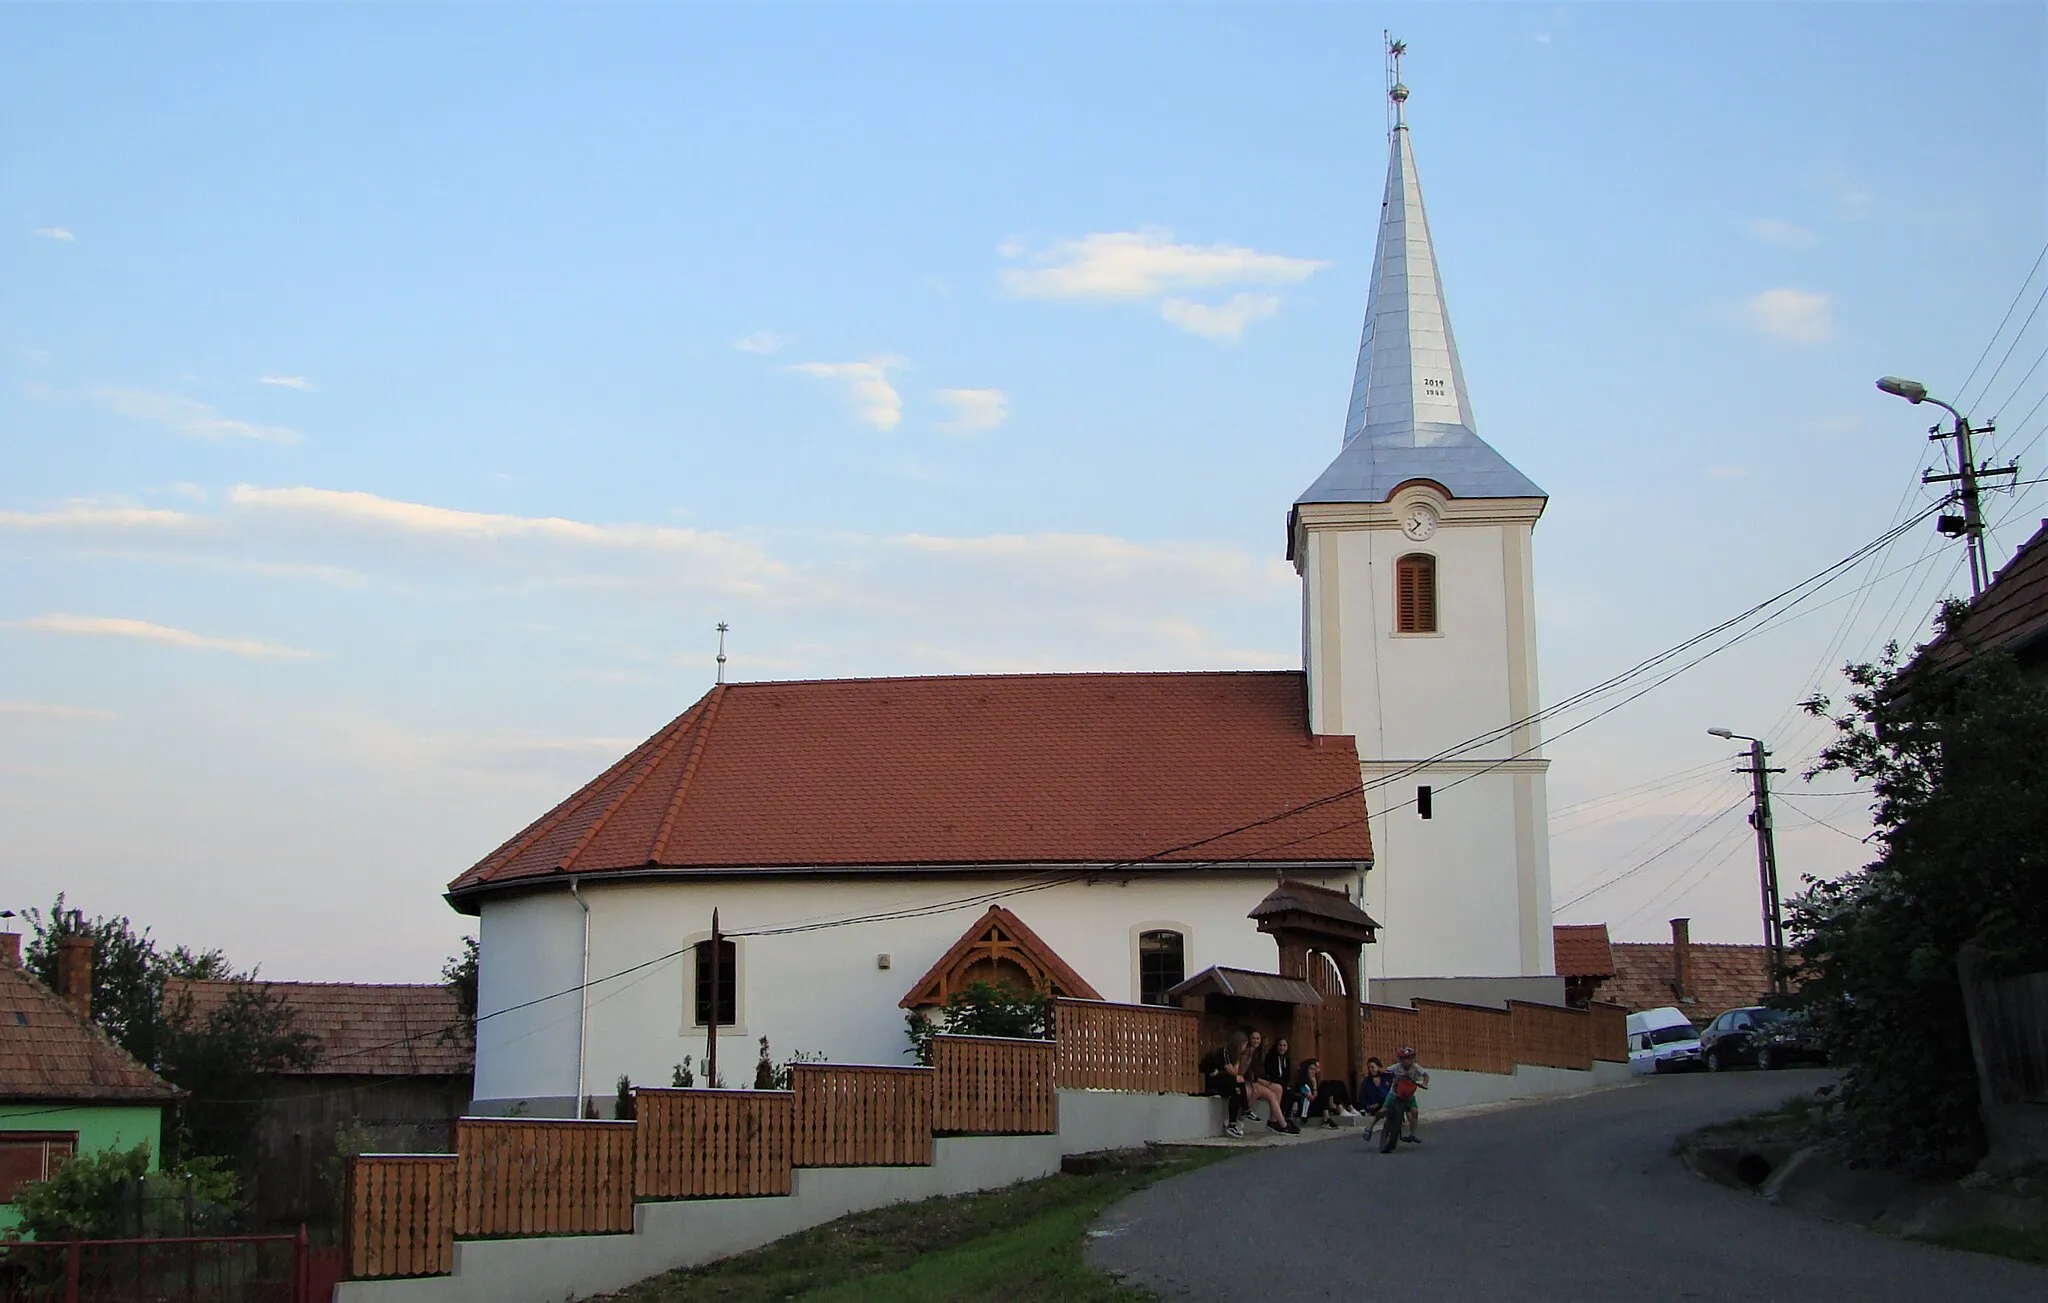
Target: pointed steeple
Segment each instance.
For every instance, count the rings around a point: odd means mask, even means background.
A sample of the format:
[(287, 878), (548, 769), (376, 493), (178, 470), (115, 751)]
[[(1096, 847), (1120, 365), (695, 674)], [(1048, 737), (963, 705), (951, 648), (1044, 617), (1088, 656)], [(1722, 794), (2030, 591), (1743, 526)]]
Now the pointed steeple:
[(1423, 203), (1405, 111), (1409, 89), (1399, 81), (1399, 60), (1406, 46), (1395, 41), (1389, 45), (1389, 96), (1393, 111), (1387, 178), (1363, 334), (1340, 455), (1297, 502), (1382, 502), (1406, 480), (1434, 480), (1456, 497), (1545, 497), (1539, 489), (1477, 435)]

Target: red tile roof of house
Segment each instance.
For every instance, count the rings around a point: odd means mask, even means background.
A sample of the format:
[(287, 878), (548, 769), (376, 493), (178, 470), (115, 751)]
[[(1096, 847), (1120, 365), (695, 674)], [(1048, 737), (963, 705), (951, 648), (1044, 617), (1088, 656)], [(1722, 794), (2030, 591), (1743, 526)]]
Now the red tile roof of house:
[(1562, 977), (1611, 977), (1617, 971), (1605, 923), (1589, 925), (1558, 925), (1553, 927), (1556, 974)]
[(2008, 647), (2020, 654), (2048, 637), (2048, 520), (2044, 520), (2040, 529), (2025, 542), (1982, 594), (1973, 600), (1957, 631), (1961, 639), (1944, 633), (1929, 643), (1915, 660), (1916, 667), (1945, 668), (1969, 659), (1964, 640), (1978, 647)]
[(94, 1023), (79, 1017), (68, 1003), (20, 967), (0, 961), (0, 1102), (65, 1101), (148, 1104), (170, 1102), (181, 1093), (122, 1049)]
[[(284, 1001), (293, 1012), (296, 1029), (314, 1036), (320, 1055), (312, 1067), (283, 1075), (366, 1076), (469, 1075), (473, 1072), (474, 1051), (457, 1028), (462, 1016), (453, 990), (439, 984), (368, 984), (265, 981), (251, 984)], [(240, 984), (232, 981), (174, 980), (166, 985), (165, 1009), (176, 1009), (189, 997), (192, 1015), (202, 1018), (222, 1005)]]
[(740, 684), (717, 687), (661, 731), (450, 884), (450, 898), (465, 907), (477, 891), (571, 875), (683, 871), (1157, 862), (1348, 863), (1372, 859), (1353, 739), (1311, 736), (1306, 729), (1305, 677), (1299, 671), (968, 676)]
[(1672, 993), (1672, 943), (1613, 943), (1614, 976), (1602, 983), (1595, 998), (1635, 1011), (1676, 1005), (1697, 1022), (1704, 1022), (1729, 1009), (1759, 1004), (1770, 993), (1767, 952), (1762, 945), (1690, 943), (1689, 999), (1682, 1004)]

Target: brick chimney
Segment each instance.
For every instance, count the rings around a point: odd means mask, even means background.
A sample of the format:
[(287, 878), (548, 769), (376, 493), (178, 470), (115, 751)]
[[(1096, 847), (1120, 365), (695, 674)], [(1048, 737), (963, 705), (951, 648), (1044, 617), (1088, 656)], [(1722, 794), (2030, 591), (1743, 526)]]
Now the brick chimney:
[(21, 963), (20, 938), (18, 933), (0, 933), (0, 967), (11, 968), (19, 968)]
[(67, 1001), (81, 1019), (89, 1021), (91, 1017), (91, 996), (93, 976), (93, 939), (75, 934), (63, 937), (59, 943), (58, 966), (58, 994)]
[(1671, 918), (1670, 923), (1672, 935), (1672, 969), (1671, 984), (1675, 998), (1682, 1003), (1692, 1002), (1690, 939), (1689, 934), (1689, 918)]

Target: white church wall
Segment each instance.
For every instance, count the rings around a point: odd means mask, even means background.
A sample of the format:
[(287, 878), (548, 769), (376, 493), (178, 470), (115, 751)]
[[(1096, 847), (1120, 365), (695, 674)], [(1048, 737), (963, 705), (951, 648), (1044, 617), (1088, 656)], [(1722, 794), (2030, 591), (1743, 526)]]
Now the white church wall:
[(575, 990), (581, 979), (582, 912), (565, 889), (525, 895), (508, 895), (491, 900), (479, 920), (479, 1012), (509, 1010), (478, 1023), (475, 1089), (477, 1098), (552, 1099), (566, 1107), (575, 1094), (579, 1003)]
[[(1382, 926), (1379, 943), (1366, 949), (1365, 963), (1371, 978), (1406, 977), (1494, 976), (1523, 973), (1522, 898), (1516, 882), (1517, 832), (1513, 791), (1516, 774), (1467, 772), (1409, 775), (1368, 795), (1377, 866), (1368, 877), (1365, 908)], [(1416, 784), (1430, 781), (1442, 789), (1449, 780), (1459, 784), (1432, 795), (1433, 818), (1421, 819), (1414, 806)]]
[[(1447, 500), (1423, 488), (1409, 488), (1386, 503), (1303, 508), (1301, 539), (1313, 728), (1354, 736), (1368, 793), (1376, 860), (1365, 905), (1383, 927), (1380, 943), (1366, 952), (1372, 978), (1552, 975), (1546, 784), (1537, 728), (1523, 727), (1441, 761), (1419, 763), (1527, 717), (1539, 706), (1533, 640), (1532, 503)], [(1395, 566), (1409, 553), (1425, 553), (1436, 561), (1438, 620), (1435, 634), (1395, 633)], [(1412, 541), (1397, 527), (1410, 503), (1427, 502), (1442, 518), (1429, 539)], [(1421, 819), (1416, 807), (1423, 786), (1431, 789), (1432, 819)]]
[[(683, 1055), (693, 1056), (701, 1084), (706, 1030), (694, 1022), (694, 966), (680, 950), (705, 937), (714, 905), (725, 931), (737, 934), (972, 897), (1000, 884), (991, 878), (878, 877), (701, 882), (674, 879), (583, 884), (591, 922), (589, 1025), (584, 1041), (586, 1093), (608, 1100), (621, 1073), (637, 1084), (665, 1085)], [(720, 1072), (729, 1085), (750, 1084), (759, 1036), (767, 1035), (778, 1062), (798, 1050), (821, 1052), (833, 1063), (907, 1063), (902, 997), (986, 909), (979, 905), (925, 916), (777, 935), (735, 936), (740, 1024), (719, 1035)], [(1136, 925), (1172, 922), (1185, 928), (1187, 974), (1218, 964), (1273, 972), (1278, 948), (1245, 916), (1275, 883), (1270, 874), (1209, 872), (1095, 883), (1070, 882), (1001, 901), (1109, 1001), (1137, 1000)], [(483, 1011), (575, 986), (580, 953), (580, 915), (565, 890), (483, 903)], [(476, 1108), (494, 1114), (519, 1106), (535, 1116), (568, 1113), (574, 1089), (576, 1001), (565, 998), (536, 1007), (547, 1016), (505, 1015), (480, 1027)], [(1325, 885), (1357, 891), (1356, 875), (1323, 880)]]

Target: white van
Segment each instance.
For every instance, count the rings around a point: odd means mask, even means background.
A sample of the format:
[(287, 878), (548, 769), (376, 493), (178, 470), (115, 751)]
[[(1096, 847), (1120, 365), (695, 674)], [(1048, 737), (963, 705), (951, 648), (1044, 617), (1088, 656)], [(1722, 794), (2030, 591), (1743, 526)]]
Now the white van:
[(1690, 1019), (1676, 1007), (1665, 1007), (1629, 1014), (1626, 1021), (1629, 1049), (1629, 1061), (1632, 1074), (1646, 1074), (1695, 1069), (1701, 1067), (1701, 1046), (1697, 1031)]

